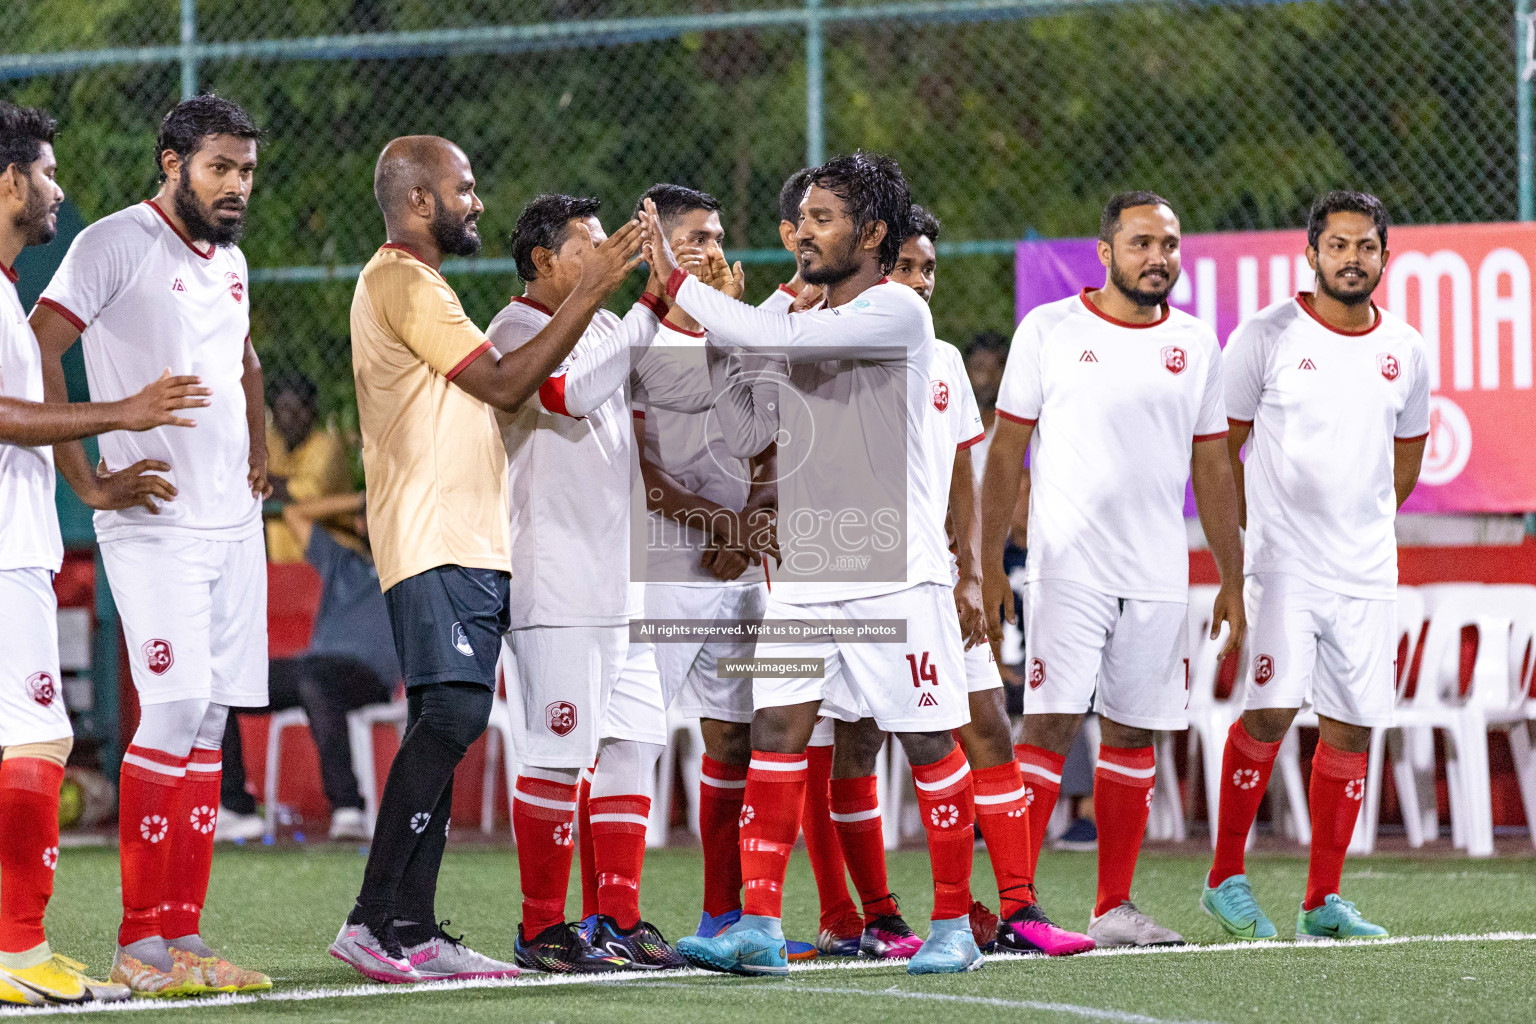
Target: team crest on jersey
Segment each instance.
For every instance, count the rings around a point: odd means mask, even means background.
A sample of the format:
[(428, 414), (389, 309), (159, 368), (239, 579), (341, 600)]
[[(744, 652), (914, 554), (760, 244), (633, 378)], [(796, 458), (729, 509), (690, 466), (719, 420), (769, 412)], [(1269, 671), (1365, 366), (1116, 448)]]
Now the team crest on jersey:
[(578, 716), (576, 707), (569, 702), (560, 701), (549, 704), (546, 709), (546, 723), (551, 732), (559, 736), (565, 736), (572, 732), (576, 726)]
[(171, 668), (174, 663), (174, 655), (172, 645), (167, 641), (160, 639), (152, 639), (143, 644), (141, 650), (145, 657), (147, 669), (157, 675), (162, 675)]
[(1388, 353), (1379, 353), (1378, 358), (1378, 367), (1383, 377), (1390, 382), (1396, 380), (1400, 373), (1400, 366), (1396, 357)]
[(1256, 685), (1261, 686), (1266, 685), (1274, 676), (1274, 661), (1270, 655), (1265, 654), (1257, 657), (1254, 664), (1254, 680)]
[(1046, 675), (1046, 666), (1041, 658), (1030, 658), (1027, 680), (1030, 689), (1037, 689), (1044, 683)]
[(1182, 373), (1187, 365), (1186, 351), (1178, 346), (1165, 346), (1161, 351), (1164, 366), (1169, 372), (1176, 375)]
[(1316, 364), (1308, 357), (1304, 357), (1298, 368), (1301, 370), (1316, 370)]
[(941, 413), (947, 409), (949, 402), (949, 389), (946, 383), (939, 380), (931, 381), (931, 397), (934, 407)]
[(44, 707), (51, 706), (57, 694), (57, 687), (51, 674), (44, 672), (37, 672), (28, 677), (26, 681), (26, 688), (28, 696), (36, 703)]
[(232, 296), (237, 304), (242, 302), (244, 297), (244, 284), (239, 275), (233, 272), (227, 272), (225, 278)]

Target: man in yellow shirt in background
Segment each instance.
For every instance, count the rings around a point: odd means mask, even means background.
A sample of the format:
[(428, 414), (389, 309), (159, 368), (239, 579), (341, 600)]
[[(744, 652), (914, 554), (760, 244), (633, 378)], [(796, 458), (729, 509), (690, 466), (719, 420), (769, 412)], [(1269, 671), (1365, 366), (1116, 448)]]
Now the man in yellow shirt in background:
[[(268, 478), (273, 487), (273, 499), (284, 502), (306, 502), (319, 498), (351, 493), (354, 488), (346, 444), (336, 428), (320, 423), (316, 384), (302, 372), (285, 371), (268, 382), (267, 450), (269, 454)], [(266, 524), (268, 559), (273, 562), (304, 562), (306, 549), (282, 519), (269, 519)]]

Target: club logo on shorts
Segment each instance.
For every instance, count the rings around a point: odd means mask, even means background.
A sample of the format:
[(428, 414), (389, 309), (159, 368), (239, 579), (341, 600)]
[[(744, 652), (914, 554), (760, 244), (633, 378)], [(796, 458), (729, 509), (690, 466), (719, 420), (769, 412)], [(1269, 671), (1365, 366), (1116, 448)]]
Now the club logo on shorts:
[(934, 407), (940, 412), (945, 412), (949, 403), (949, 387), (945, 382), (936, 380), (931, 382), (931, 396)]
[(1037, 689), (1044, 683), (1046, 675), (1045, 663), (1039, 658), (1030, 658), (1027, 680), (1030, 689)]
[(959, 819), (958, 807), (954, 804), (940, 804), (930, 809), (930, 820), (936, 828), (949, 828), (956, 824)]
[(576, 726), (578, 718), (578, 714), (576, 706), (569, 702), (559, 701), (548, 705), (546, 709), (546, 723), (549, 730), (558, 736), (565, 736), (572, 732)]
[(930, 691), (922, 693), (917, 702), (917, 707), (937, 707), (938, 703)]
[(26, 679), (26, 688), (28, 696), (36, 703), (44, 707), (51, 706), (57, 694), (57, 688), (53, 678), (48, 672), (39, 672), (33, 674)]
[(171, 668), (174, 663), (174, 655), (172, 645), (167, 641), (160, 639), (151, 639), (142, 645), (141, 650), (145, 657), (147, 668), (156, 675), (162, 675)]
[(1161, 349), (1161, 354), (1165, 368), (1171, 373), (1176, 375), (1182, 373), (1187, 365), (1187, 360), (1185, 350), (1176, 346), (1168, 346)]
[(458, 652), (467, 657), (474, 657), (474, 650), (461, 623), (456, 621), (451, 628), (451, 640), (453, 645)]
[(244, 284), (237, 273), (229, 272), (224, 276), (234, 300), (237, 304), (243, 302), (244, 292)]
[(1259, 656), (1255, 659), (1253, 677), (1256, 685), (1262, 686), (1266, 684), (1274, 677), (1274, 661), (1272, 657), (1266, 654)]
[(1389, 381), (1395, 381), (1400, 373), (1400, 366), (1396, 357), (1388, 353), (1380, 353), (1377, 358), (1379, 370), (1384, 378)]

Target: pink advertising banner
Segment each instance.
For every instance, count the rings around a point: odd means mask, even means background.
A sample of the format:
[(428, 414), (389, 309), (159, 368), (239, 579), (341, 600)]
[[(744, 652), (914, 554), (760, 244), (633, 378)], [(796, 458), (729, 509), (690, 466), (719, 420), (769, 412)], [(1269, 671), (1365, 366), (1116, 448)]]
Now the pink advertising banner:
[[(1455, 513), (1500, 513), (1536, 511), (1536, 393), (1533, 389), (1532, 281), (1536, 252), (1536, 223), (1392, 227), (1389, 236), (1390, 262), (1374, 301), (1418, 327), (1427, 342), (1431, 377), (1430, 435), (1419, 485), (1404, 511)], [(1223, 344), (1239, 322), (1265, 306), (1311, 288), (1314, 280), (1305, 260), (1304, 230), (1185, 235), (1181, 276), (1170, 298), (1173, 304), (1211, 325)], [(1026, 241), (1018, 245), (1016, 264), (1016, 320), (1036, 306), (1105, 282), (1093, 239)]]

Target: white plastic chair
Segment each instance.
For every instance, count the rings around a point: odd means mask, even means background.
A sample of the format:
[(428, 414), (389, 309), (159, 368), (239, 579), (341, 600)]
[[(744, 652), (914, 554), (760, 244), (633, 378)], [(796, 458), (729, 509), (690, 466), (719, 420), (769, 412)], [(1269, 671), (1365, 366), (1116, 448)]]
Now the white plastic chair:
[[(373, 738), (373, 727), (377, 724), (390, 724), (395, 726), (398, 735), (403, 736), (408, 708), (404, 699), (369, 705), (348, 713), (347, 718), (353, 770), (365, 805), (365, 813), (371, 830), (377, 818), (378, 800)], [(301, 707), (275, 712), (271, 715), (268, 729), (264, 785), (265, 833), (268, 838), (275, 837), (277, 826), (282, 736), (284, 730), (294, 727), (308, 727), (309, 720)]]
[[(1423, 846), (1423, 821), (1411, 764), (1401, 754), (1403, 733), (1389, 728), (1373, 729), (1369, 750), (1365, 798), (1348, 851), (1351, 855), (1372, 853), (1378, 835), (1382, 793), (1382, 780), (1389, 742), (1393, 744), (1399, 755), (1393, 759), (1394, 779), (1410, 845), (1416, 848)], [(1418, 588), (1400, 585), (1397, 590), (1396, 611), (1397, 648), (1399, 655), (1395, 681), (1395, 701), (1400, 700), (1408, 682), (1425, 623), (1425, 601)]]

